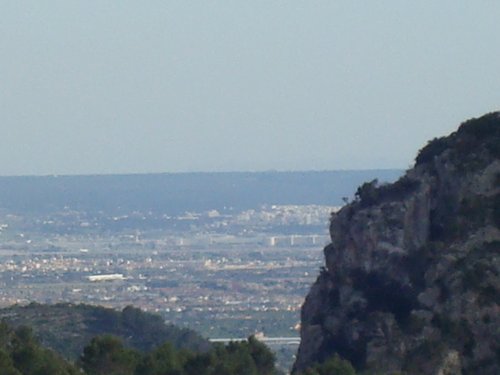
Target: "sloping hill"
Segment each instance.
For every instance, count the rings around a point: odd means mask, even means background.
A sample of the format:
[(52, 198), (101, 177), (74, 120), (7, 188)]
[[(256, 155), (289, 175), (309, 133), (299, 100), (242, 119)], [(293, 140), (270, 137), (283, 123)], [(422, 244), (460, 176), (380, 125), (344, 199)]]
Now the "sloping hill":
[(0, 318), (13, 327), (24, 325), (31, 327), (36, 338), (45, 346), (54, 350), (69, 359), (76, 360), (81, 354), (83, 349), (94, 336), (105, 334), (110, 334), (121, 338), (126, 346), (143, 351), (150, 351), (168, 341), (175, 347), (199, 352), (208, 350), (211, 344), (194, 331), (165, 324), (161, 316), (141, 311), (140, 309), (129, 306), (120, 311), (98, 306), (65, 304), (46, 305), (33, 303), (26, 306), (13, 306), (0, 310)]

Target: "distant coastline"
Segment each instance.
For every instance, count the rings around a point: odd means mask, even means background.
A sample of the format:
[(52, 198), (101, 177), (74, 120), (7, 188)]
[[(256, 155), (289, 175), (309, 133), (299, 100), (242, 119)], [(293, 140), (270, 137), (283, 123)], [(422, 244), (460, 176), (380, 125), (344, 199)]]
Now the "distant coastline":
[(179, 213), (191, 210), (197, 211), (214, 209), (223, 210), (229, 207), (238, 210), (253, 208), (265, 204), (299, 204), (341, 205), (343, 197), (350, 197), (360, 183), (377, 178), (383, 182), (392, 182), (404, 172), (400, 169), (376, 169), (371, 170), (299, 171), (229, 172), (203, 172), (97, 175), (35, 176), (0, 176), (0, 210), (10, 212), (50, 212), (67, 209), (91, 212), (98, 210), (105, 210), (119, 213), (137, 210), (152, 210), (156, 212)]

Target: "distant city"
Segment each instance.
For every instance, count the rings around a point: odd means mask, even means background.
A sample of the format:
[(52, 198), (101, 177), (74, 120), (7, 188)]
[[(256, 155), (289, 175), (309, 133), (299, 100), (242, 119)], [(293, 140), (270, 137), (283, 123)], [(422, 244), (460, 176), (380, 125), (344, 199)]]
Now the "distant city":
[[(133, 304), (149, 311), (158, 312), (174, 323), (190, 326), (211, 337), (238, 335), (244, 337), (256, 331), (277, 335), (291, 334), (299, 318), (296, 314), (321, 262), (321, 248), (328, 242), (327, 229), (328, 217), (338, 206), (272, 206), (230, 214), (221, 214), (214, 210), (199, 213), (189, 212), (181, 216), (163, 218), (165, 225), (163, 230), (124, 230), (118, 233), (102, 233), (100, 229), (108, 223), (125, 220), (163, 220), (151, 215), (138, 212), (118, 217), (84, 218), (77, 212), (65, 211), (43, 220), (30, 221), (15, 215), (5, 215), (2, 224), (2, 262), (0, 266), (0, 279), (4, 287), (0, 292), (0, 305), (23, 304), (33, 301), (52, 303), (63, 301), (91, 303), (117, 307)], [(263, 317), (254, 320), (252, 315), (268, 312), (288, 316), (288, 326), (284, 327), (282, 317), (277, 318), (271, 325)], [(61, 228), (71, 228), (71, 234), (61, 234)], [(15, 229), (23, 227), (33, 230), (19, 232)], [(227, 319), (235, 320), (234, 326)]]
[[(322, 195), (303, 197), (300, 192), (305, 187), (291, 184), (302, 179), (300, 173), (235, 174), (231, 175), (208, 175), (190, 176), (193, 185), (182, 183), (192, 197), (197, 197), (201, 209), (193, 209), (193, 202), (175, 202), (175, 210), (155, 207), (149, 184), (142, 191), (130, 192), (138, 177), (102, 176), (101, 186), (95, 177), (65, 177), (61, 186), (57, 177), (33, 178), (18, 178), (19, 188), (15, 189), (15, 178), (0, 179), (3, 204), (0, 210), (0, 305), (4, 307), (14, 304), (71, 302), (95, 304), (119, 308), (129, 305), (160, 314), (169, 322), (194, 329), (211, 339), (242, 338), (257, 333), (266, 337), (290, 337), (295, 349), (282, 349), (289, 358), (296, 349), (300, 317), (300, 307), (323, 262), (322, 249), (329, 241), (328, 228), (330, 213), (337, 211), (362, 182), (378, 177), (383, 181), (394, 180), (401, 171), (365, 171), (361, 172), (300, 172), (315, 174), (316, 187), (306, 187), (311, 192), (337, 185), (340, 192), (330, 191), (331, 204), (324, 204)], [(112, 209), (108, 206), (101, 209), (84, 194), (104, 199), (106, 194), (118, 205)], [(276, 196), (280, 186), (289, 184), (287, 203), (270, 201), (269, 195)], [(46, 194), (43, 202), (31, 208), (24, 203), (31, 198), (30, 188), (37, 194)], [(259, 181), (259, 194), (246, 190), (244, 181)], [(174, 174), (163, 191), (167, 193), (176, 183)], [(220, 186), (220, 193), (227, 194), (229, 203), (224, 204), (224, 197), (218, 196), (214, 184)], [(211, 184), (209, 197), (205, 196), (207, 177)], [(127, 200), (117, 202), (116, 188)], [(246, 204), (234, 207), (240, 195)], [(68, 182), (76, 187), (77, 192), (68, 190)], [(33, 185), (26, 184), (26, 179), (36, 179)], [(311, 183), (308, 178), (303, 178), (303, 184)], [(78, 200), (78, 188), (84, 198)], [(162, 197), (159, 206), (169, 200)], [(217, 203), (207, 209), (210, 200)], [(345, 191), (352, 191), (349, 197), (344, 196)], [(8, 195), (16, 199), (5, 202)], [(162, 191), (161, 186), (154, 186), (155, 190)], [(159, 177), (147, 176), (151, 180)]]

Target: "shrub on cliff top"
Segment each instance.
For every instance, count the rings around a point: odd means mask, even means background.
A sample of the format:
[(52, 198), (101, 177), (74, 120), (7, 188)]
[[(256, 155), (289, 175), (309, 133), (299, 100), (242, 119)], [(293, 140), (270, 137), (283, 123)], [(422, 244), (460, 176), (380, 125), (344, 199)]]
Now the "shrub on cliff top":
[(443, 152), (449, 147), (449, 143), (448, 138), (443, 137), (441, 138), (435, 138), (427, 143), (427, 145), (422, 148), (419, 152), (415, 160), (417, 165), (423, 164), (432, 161), (435, 157), (439, 155)]
[(455, 149), (458, 153), (460, 157), (464, 157), (475, 152), (479, 147), (483, 146), (495, 157), (500, 157), (500, 112), (493, 112), (478, 118), (471, 119), (463, 123), (455, 133), (448, 137), (435, 138), (427, 143), (419, 152), (415, 160), (417, 165), (431, 162), (434, 158), (442, 153), (447, 149)]

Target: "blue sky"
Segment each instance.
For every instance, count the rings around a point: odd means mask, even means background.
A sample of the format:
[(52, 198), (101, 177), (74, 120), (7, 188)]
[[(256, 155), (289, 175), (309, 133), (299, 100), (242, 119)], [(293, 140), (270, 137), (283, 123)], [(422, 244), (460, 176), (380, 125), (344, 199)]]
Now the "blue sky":
[(500, 1), (492, 1), (283, 1), (18, 1), (0, 1), (0, 142), (0, 175), (126, 173), (203, 171), (300, 170), (390, 168), (409, 168), (418, 149), (431, 138), (452, 132), (462, 121), (500, 108)]

